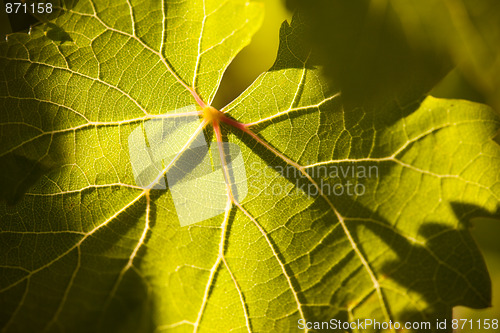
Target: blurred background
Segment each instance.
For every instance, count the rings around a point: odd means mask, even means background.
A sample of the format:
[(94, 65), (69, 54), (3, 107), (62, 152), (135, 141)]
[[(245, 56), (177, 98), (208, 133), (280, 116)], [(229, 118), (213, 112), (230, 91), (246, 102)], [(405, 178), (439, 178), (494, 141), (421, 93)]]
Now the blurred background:
[[(311, 23), (308, 39), (323, 57), (319, 60), (325, 67), (325, 75), (340, 85), (347, 103), (377, 104), (384, 98), (411, 99), (426, 93), (437, 97), (465, 99), (488, 104), (498, 111), (500, 107), (500, 0), (358, 0), (354, 1), (334, 0), (260, 0), (265, 3), (266, 15), (262, 26), (251, 42), (234, 60), (227, 70), (212, 106), (220, 109), (238, 96), (263, 72), (271, 67), (276, 57), (279, 39), (279, 29), (283, 21), (292, 19), (292, 11), (299, 7), (305, 19)], [(481, 310), (474, 310), (462, 307), (455, 308), (454, 318), (481, 319), (500, 319), (500, 220), (493, 218), (477, 218), (471, 221), (473, 235), (485, 258), (493, 284), (493, 307)], [(37, 21), (28, 15), (9, 18), (3, 9), (0, 13), (0, 39), (4, 39), (7, 32), (24, 30)]]
[(276, 58), (279, 41), (279, 30), (282, 23), (286, 20), (291, 21), (292, 17), (292, 12), (287, 8), (282, 0), (264, 0), (265, 8), (265, 16), (261, 27), (252, 39), (251, 44), (242, 50), (232, 62), (226, 71), (216, 96), (212, 104), (215, 108), (220, 109), (232, 101), (249, 86), (262, 73), (268, 70), (273, 64)]

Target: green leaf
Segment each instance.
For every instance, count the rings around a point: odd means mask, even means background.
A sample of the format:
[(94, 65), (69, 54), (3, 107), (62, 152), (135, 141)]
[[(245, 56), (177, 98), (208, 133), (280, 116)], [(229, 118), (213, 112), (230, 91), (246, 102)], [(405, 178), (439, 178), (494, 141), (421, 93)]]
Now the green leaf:
[[(62, 331), (75, 332), (229, 331), (254, 332), (304, 331), (299, 321), (374, 319), (381, 322), (450, 319), (452, 306), (486, 307), (490, 302), (490, 281), (484, 262), (466, 226), (471, 216), (492, 214), (498, 211), (500, 150), (494, 138), (500, 127), (500, 120), (489, 107), (459, 100), (416, 99), (403, 106), (395, 100), (375, 108), (350, 108), (344, 104), (340, 92), (328, 86), (309, 51), (297, 36), (303, 27), (299, 19), (282, 25), (277, 63), (221, 113), (208, 107), (226, 66), (249, 39), (261, 20), (261, 4), (243, 1), (80, 1), (62, 10), (48, 23), (33, 27), (29, 35), (19, 33), (0, 44), (0, 154), (2, 179), (2, 200), (0, 204), (0, 326), (4, 332)], [(183, 226), (174, 188), (199, 177), (200, 173), (219, 172), (226, 183), (225, 193), (205, 184), (185, 192), (186, 202), (199, 200), (205, 192), (214, 193), (208, 205), (200, 204), (195, 214), (217, 210), (221, 193), (225, 209), (207, 220)], [(151, 181), (143, 166), (153, 166), (159, 175)], [(247, 193), (242, 188), (240, 159), (245, 170)], [(200, 151), (203, 140), (217, 142)], [(50, 28), (66, 38), (51, 38)]]

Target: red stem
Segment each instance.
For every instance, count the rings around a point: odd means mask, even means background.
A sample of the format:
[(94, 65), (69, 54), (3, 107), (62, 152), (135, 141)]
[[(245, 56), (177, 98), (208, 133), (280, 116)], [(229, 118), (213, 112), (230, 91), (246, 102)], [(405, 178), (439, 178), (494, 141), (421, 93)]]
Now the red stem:
[[(245, 124), (239, 122), (227, 117), (224, 115), (222, 115), (219, 120), (229, 125), (239, 129), (243, 131), (246, 129)], [(215, 126), (214, 127), (215, 129)]]

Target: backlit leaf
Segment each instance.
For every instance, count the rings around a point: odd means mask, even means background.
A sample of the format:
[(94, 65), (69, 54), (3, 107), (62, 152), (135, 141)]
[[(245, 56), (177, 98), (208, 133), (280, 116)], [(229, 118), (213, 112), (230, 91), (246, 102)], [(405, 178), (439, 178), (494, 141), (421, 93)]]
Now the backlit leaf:
[[(49, 22), (32, 28), (30, 34), (16, 33), (0, 44), (0, 147), (2, 198), (0, 202), (0, 324), (4, 332), (206, 332), (281, 332), (306, 331), (300, 321), (354, 320), (368, 318), (383, 322), (450, 319), (452, 306), (486, 307), (490, 302), (490, 281), (484, 262), (466, 227), (470, 216), (493, 213), (498, 210), (500, 149), (493, 139), (500, 128), (500, 120), (489, 107), (464, 101), (438, 99), (422, 96), (402, 106), (396, 99), (375, 108), (347, 108), (340, 92), (326, 84), (312, 54), (298, 36), (303, 27), (299, 18), (282, 26), (276, 64), (220, 113), (209, 108), (225, 68), (259, 26), (263, 4), (241, 0), (215, 1), (79, 1), (63, 8)], [(180, 205), (200, 202), (182, 214)], [(60, 38), (52, 38), (47, 29), (56, 29)]]

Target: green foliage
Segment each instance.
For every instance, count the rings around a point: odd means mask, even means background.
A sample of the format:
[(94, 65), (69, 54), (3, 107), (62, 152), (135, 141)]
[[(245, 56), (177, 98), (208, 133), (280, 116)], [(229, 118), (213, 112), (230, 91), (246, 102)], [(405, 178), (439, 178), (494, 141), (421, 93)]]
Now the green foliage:
[(500, 7), (498, 0), (365, 0), (353, 1), (331, 0), (286, 0), (290, 7), (300, 7), (311, 26), (308, 36), (323, 53), (327, 73), (336, 82), (342, 85), (343, 91), (353, 95), (354, 103), (367, 99), (371, 102), (382, 94), (395, 96), (396, 91), (405, 98), (414, 93), (427, 92), (452, 64), (456, 66), (469, 85), (473, 86), (491, 106), (500, 110)]
[[(299, 16), (282, 26), (276, 63), (225, 109), (221, 130), (210, 126), (179, 143), (185, 145), (198, 133), (212, 140), (221, 132), (224, 140), (239, 145), (244, 160), (249, 191), (243, 202), (230, 201), (224, 214), (181, 228), (170, 191), (137, 187), (130, 161), (127, 137), (150, 119), (168, 119), (179, 109), (198, 103), (198, 109), (212, 101), (225, 68), (256, 30), (263, 15), (262, 4), (242, 0), (134, 1), (81, 0), (66, 6), (27, 33), (16, 33), (0, 44), (0, 184), (0, 325), (5, 332), (100, 332), (204, 331), (278, 332), (299, 331), (298, 321), (369, 318), (381, 321), (411, 321), (450, 318), (452, 306), (487, 307), (490, 303), (490, 280), (482, 258), (468, 231), (467, 220), (474, 216), (498, 212), (500, 149), (494, 138), (500, 127), (500, 119), (489, 107), (471, 102), (424, 97), (434, 79), (415, 81), (416, 90), (394, 91), (391, 97), (377, 99), (377, 103), (346, 102), (339, 90), (323, 78), (317, 58), (302, 41), (304, 26)], [(329, 190), (347, 182), (363, 185), (365, 193), (339, 195)], [(372, 175), (361, 176), (357, 170), (372, 170)]]

